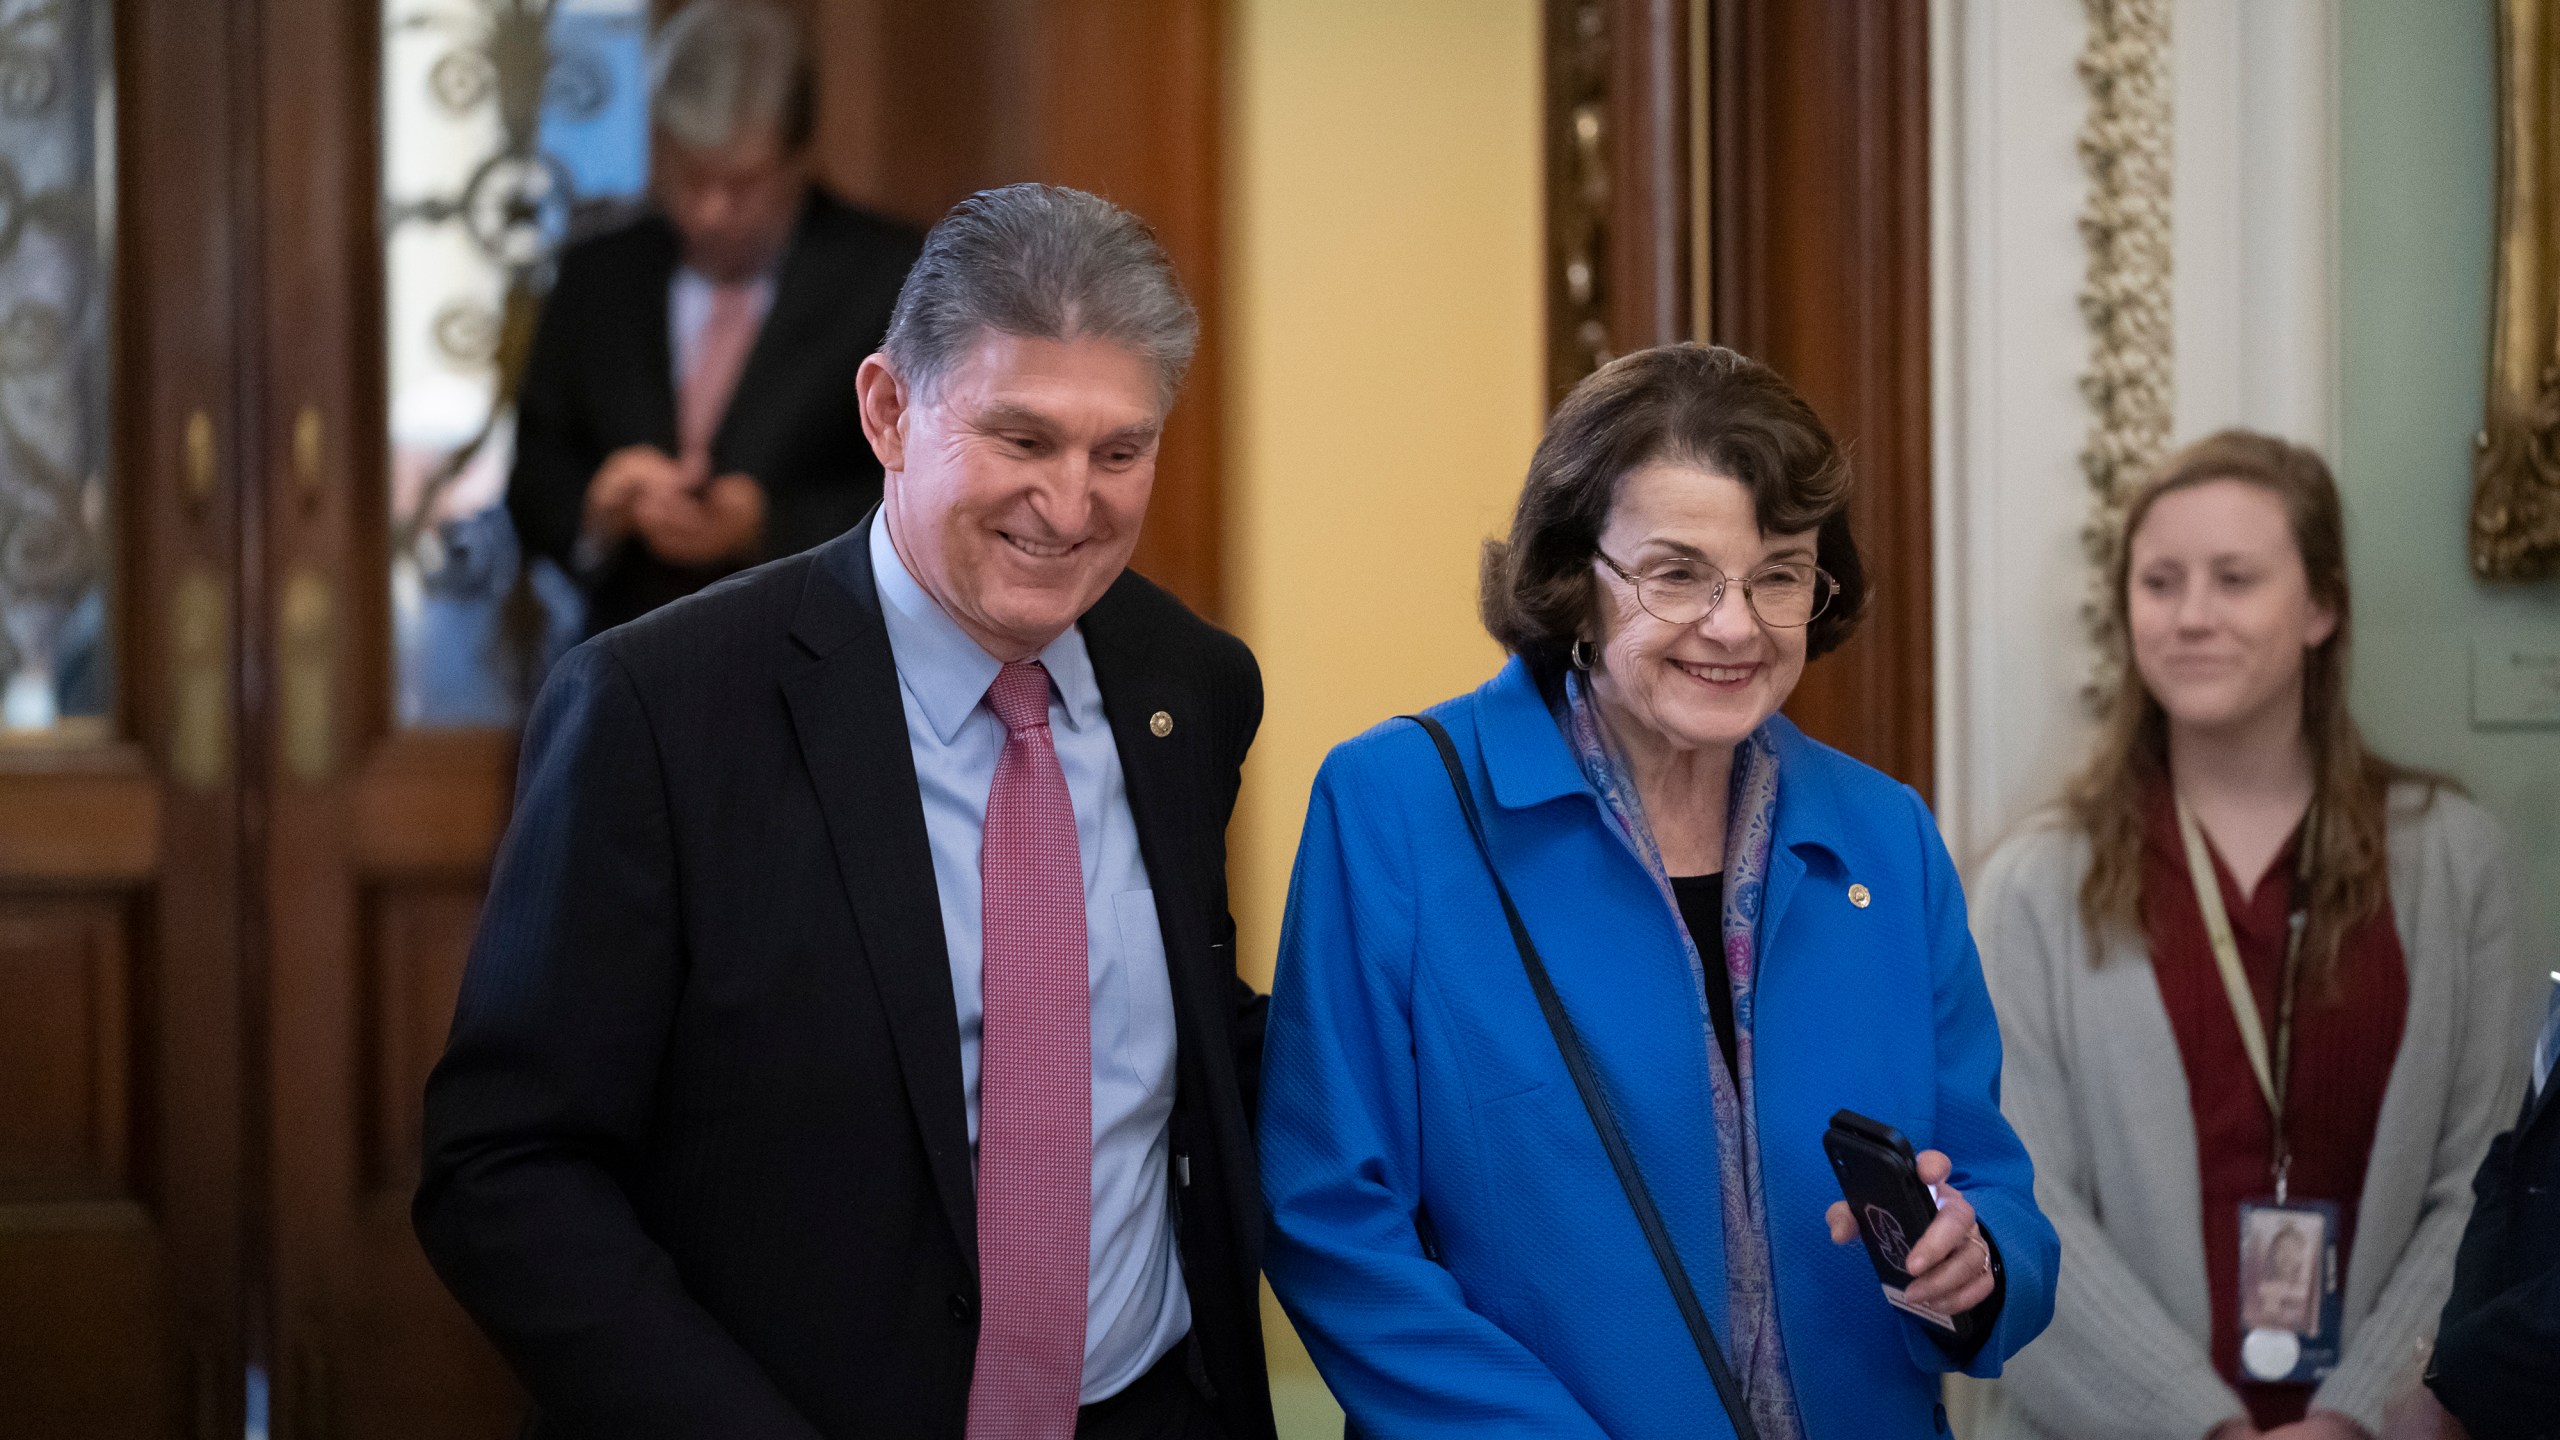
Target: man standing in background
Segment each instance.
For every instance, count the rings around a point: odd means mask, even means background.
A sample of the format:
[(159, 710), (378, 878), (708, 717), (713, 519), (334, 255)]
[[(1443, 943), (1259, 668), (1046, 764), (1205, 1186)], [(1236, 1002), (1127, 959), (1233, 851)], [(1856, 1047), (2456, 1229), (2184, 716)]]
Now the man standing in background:
[(2532, 1054), (2525, 1105), (2515, 1128), (2495, 1141), (2475, 1181), (2475, 1208), (2458, 1255), (2454, 1286), (2440, 1323), (2438, 1342), (2428, 1380), (2440, 1401), (2475, 1440), (2545, 1440), (2560, 1436), (2560, 1101), (2552, 1093), (2560, 1087), (2560, 984), (2555, 984), (2547, 1017)]
[(853, 377), (884, 335), (896, 293), (920, 241), (910, 230), (841, 202), (813, 181), (814, 78), (794, 20), (765, 0), (695, 0), (664, 25), (651, 53), (654, 213), (568, 250), (542, 316), (522, 387), (508, 509), (527, 550), (558, 561), (587, 594), (589, 634), (629, 620), (743, 566), (807, 549), (844, 531), (881, 497), (881, 470), (861, 437)]

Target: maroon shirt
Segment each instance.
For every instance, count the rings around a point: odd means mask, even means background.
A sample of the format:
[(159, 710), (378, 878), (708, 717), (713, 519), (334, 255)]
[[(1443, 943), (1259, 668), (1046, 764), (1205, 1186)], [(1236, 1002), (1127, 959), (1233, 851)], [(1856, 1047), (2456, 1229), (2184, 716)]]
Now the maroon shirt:
[[(2269, 1116), (2220, 977), (2188, 871), (2170, 792), (2164, 784), (2148, 797), (2142, 876), (2144, 926), (2157, 983), (2181, 1054), (2198, 1142), (2205, 1262), (2212, 1313), (2211, 1360), (2237, 1388), (2261, 1430), (2302, 1419), (2311, 1393), (2309, 1386), (2242, 1383), (2238, 1366), (2239, 1205), (2272, 1196)], [(2387, 898), (2382, 910), (2343, 938), (2337, 999), (2327, 999), (2306, 973), (2298, 995), (2286, 1119), (2291, 1151), (2290, 1192), (2293, 1199), (2332, 1201), (2340, 1210), (2341, 1284), (2379, 1112), (2402, 1035), (2408, 992), (2405, 963)], [(2300, 835), (2298, 831), (2246, 896), (2217, 852), (2213, 858), (2222, 898), (2268, 1034), (2270, 1063)]]

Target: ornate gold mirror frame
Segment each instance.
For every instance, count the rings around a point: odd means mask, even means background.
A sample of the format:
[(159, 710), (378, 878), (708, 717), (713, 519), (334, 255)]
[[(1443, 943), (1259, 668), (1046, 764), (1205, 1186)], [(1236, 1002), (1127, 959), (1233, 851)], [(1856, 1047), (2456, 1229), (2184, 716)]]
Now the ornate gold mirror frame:
[(2533, 579), (2560, 573), (2560, 12), (2551, 0), (2502, 0), (2500, 8), (2500, 154), (2496, 280), (2484, 423), (2475, 448), (2470, 539), (2471, 566), (2482, 579)]

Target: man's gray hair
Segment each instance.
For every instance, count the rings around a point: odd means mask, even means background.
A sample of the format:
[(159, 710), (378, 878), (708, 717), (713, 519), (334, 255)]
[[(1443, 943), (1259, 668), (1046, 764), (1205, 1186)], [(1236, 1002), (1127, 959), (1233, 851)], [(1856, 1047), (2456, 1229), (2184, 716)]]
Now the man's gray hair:
[(1060, 342), (1090, 337), (1121, 345), (1152, 361), (1159, 375), (1162, 401), (1168, 408), (1197, 346), (1199, 320), (1160, 244), (1142, 219), (1099, 197), (1076, 189), (1024, 182), (970, 195), (934, 226), (900, 293), (882, 349), (903, 382), (927, 395), (986, 331)]
[(694, 0), (666, 22), (653, 42), (651, 58), (651, 119), (656, 128), (691, 150), (721, 150), (769, 127), (789, 152), (799, 150), (813, 137), (815, 121), (814, 74), (795, 19), (768, 0)]

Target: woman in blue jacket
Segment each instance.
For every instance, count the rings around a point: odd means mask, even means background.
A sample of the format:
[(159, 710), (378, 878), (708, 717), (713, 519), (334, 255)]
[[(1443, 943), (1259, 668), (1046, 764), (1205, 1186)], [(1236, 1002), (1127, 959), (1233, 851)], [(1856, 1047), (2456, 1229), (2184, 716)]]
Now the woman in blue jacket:
[[(2030, 1162), (1998, 1109), (1999, 1040), (1952, 867), (1924, 805), (1910, 789), (1806, 737), (1778, 713), (1807, 663), (1847, 637), (1866, 591), (1849, 526), (1847, 460), (1812, 410), (1772, 371), (1729, 350), (1683, 344), (1627, 356), (1590, 377), (1561, 405), (1532, 463), (1508, 541), (1487, 545), (1482, 613), (1513, 659), (1482, 688), (1430, 711), (1450, 735), (1486, 839), (1479, 851), (1434, 739), (1412, 720), (1392, 721), (1335, 749), (1317, 779), (1284, 925), (1262, 1081), (1261, 1140), (1271, 1281), (1356, 1430), (1366, 1435), (1701, 1436), (1735, 1429), (1542, 1010), (1494, 884), (1497, 869), (1584, 1050), (1760, 1440), (1942, 1434), (1941, 1373), (1992, 1374), (2050, 1318), (2058, 1257), (2054, 1232), (2032, 1202)], [(1909, 1300), (1971, 1321), (1972, 1345), (1888, 1305), (1857, 1237), (1821, 1139), (1840, 1108), (1881, 1119), (1911, 1139), (1941, 1208), (1909, 1252)]]

